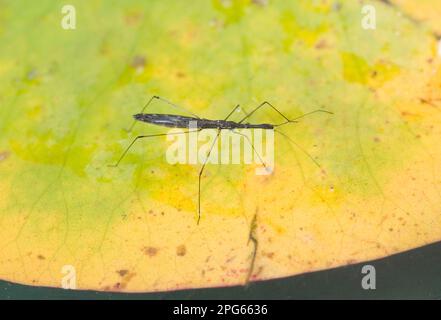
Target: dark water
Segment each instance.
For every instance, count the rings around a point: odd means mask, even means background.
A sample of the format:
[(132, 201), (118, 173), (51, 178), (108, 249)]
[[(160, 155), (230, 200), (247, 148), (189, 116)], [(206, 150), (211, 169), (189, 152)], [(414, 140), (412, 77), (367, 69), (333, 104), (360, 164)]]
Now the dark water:
[[(71, 291), (60, 289), (25, 286), (0, 281), (0, 299), (441, 299), (441, 241), (434, 244), (402, 253), (386, 258), (349, 266), (280, 279), (251, 284), (247, 287), (239, 287), (185, 290), (176, 292), (135, 294), (113, 293), (106, 293), (90, 291)], [(376, 290), (364, 290), (361, 285), (361, 280), (365, 275), (361, 273), (361, 268), (367, 264), (374, 266), (376, 271)]]

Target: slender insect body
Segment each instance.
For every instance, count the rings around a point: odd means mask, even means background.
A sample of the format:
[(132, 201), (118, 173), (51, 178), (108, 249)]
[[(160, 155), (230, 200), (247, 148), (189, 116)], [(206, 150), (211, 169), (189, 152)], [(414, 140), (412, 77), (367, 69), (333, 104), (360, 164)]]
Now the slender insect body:
[[(169, 133), (171, 134), (189, 134), (206, 129), (217, 129), (218, 131), (206, 154), (198, 176), (198, 225), (201, 215), (201, 180), (203, 172), (212, 151), (216, 144), (217, 140), (221, 134), (221, 130), (230, 130), (232, 133), (243, 136), (250, 145), (252, 150), (265, 169), (269, 169), (267, 165), (263, 160), (260, 154), (260, 150), (256, 150), (251, 140), (246, 134), (242, 133), (234, 129), (255, 129), (272, 130), (271, 133), (276, 132), (286, 137), (298, 148), (304, 153), (320, 168), (319, 164), (312, 157), (285, 134), (275, 128), (288, 124), (295, 124), (297, 120), (313, 113), (322, 112), (332, 114), (332, 112), (319, 109), (306, 113), (293, 119), (289, 119), (270, 103), (265, 101), (255, 108), (238, 122), (228, 120), (233, 113), (239, 108), (239, 104), (222, 120), (213, 120), (200, 118), (184, 108), (178, 106), (165, 99), (158, 96), (153, 96), (146, 104), (143, 108), (140, 113), (134, 115), (134, 120), (129, 130), (130, 132), (137, 120), (139, 121), (164, 127), (175, 128), (193, 128), (190, 130), (177, 133)], [(261, 124), (252, 124), (243, 122), (264, 106), (268, 106), (284, 118), (284, 122), (277, 124), (259, 123)], [(144, 113), (144, 111), (150, 104), (154, 100), (160, 100), (169, 105), (176, 108), (180, 108), (192, 115), (192, 117), (173, 114)], [(129, 150), (138, 139), (145, 138), (164, 136), (168, 135), (168, 133), (162, 133), (160, 134), (140, 135), (134, 138), (113, 167), (117, 167)]]
[(270, 124), (261, 124), (239, 123), (233, 121), (223, 120), (214, 120), (190, 117), (186, 116), (177, 115), (169, 114), (148, 114), (142, 113), (138, 114), (134, 114), (134, 118), (139, 121), (166, 127), (173, 128), (188, 128), (192, 122), (196, 124), (195, 128), (200, 129), (266, 129), (270, 130), (274, 129), (274, 125)]

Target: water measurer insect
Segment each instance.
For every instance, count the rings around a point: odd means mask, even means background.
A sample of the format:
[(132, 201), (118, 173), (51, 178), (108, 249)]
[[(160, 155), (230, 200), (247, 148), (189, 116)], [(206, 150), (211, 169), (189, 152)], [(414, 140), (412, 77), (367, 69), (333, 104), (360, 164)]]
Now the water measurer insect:
[[(237, 129), (253, 129), (272, 130), (286, 137), (292, 142), (316, 164), (320, 167), (314, 159), (284, 134), (275, 128), (291, 123), (296, 123), (299, 119), (311, 114), (320, 112), (332, 114), (330, 111), (319, 109), (306, 113), (293, 119), (289, 119), (269, 102), (265, 101), (259, 105), (237, 122), (228, 120), (232, 116), (235, 111), (239, 110), (239, 104), (223, 119), (219, 120), (206, 119), (201, 118), (182, 107), (176, 105), (165, 99), (158, 96), (153, 96), (146, 104), (143, 108), (140, 113), (134, 115), (134, 121), (129, 130), (132, 130), (137, 121), (169, 128), (181, 128), (190, 130), (181, 132), (144, 135), (140, 135), (134, 138), (122, 154), (116, 163), (111, 167), (117, 167), (135, 142), (140, 139), (146, 138), (173, 135), (174, 134), (184, 134), (194, 132), (198, 132), (205, 129), (216, 129), (217, 131), (215, 138), (207, 153), (198, 175), (198, 216), (197, 223), (199, 223), (201, 216), (201, 179), (204, 169), (222, 130), (230, 130), (234, 133), (242, 136), (247, 140), (255, 154), (265, 168), (268, 168), (262, 158), (247, 135), (237, 131)], [(280, 123), (275, 124), (267, 123), (259, 123), (253, 124), (244, 121), (266, 105), (279, 114), (285, 120)], [(155, 99), (166, 103), (173, 107), (183, 110), (192, 116), (185, 116), (174, 114), (148, 113), (143, 113), (151, 103)]]

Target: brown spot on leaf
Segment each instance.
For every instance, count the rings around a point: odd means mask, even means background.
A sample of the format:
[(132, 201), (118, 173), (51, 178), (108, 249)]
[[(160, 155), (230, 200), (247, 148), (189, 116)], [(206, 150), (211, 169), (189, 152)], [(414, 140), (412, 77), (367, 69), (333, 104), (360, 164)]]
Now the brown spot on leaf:
[(114, 290), (117, 290), (124, 289), (125, 286), (119, 282), (117, 282), (113, 287)]
[(43, 260), (46, 258), (44, 256), (40, 254), (40, 255), (37, 256), (38, 259)]
[(125, 15), (125, 23), (129, 26), (135, 26), (139, 24), (142, 19), (142, 13), (140, 12), (131, 12)]
[(274, 256), (274, 252), (269, 252), (265, 254), (269, 259), (272, 259)]
[(150, 257), (151, 257), (155, 256), (158, 252), (158, 249), (153, 247), (144, 247), (144, 250), (143, 248), (144, 253)]
[(315, 44), (315, 48), (319, 50), (322, 49), (324, 49), (328, 47), (328, 45), (326, 41), (326, 40), (323, 39), (319, 41)]
[(124, 269), (120, 270), (118, 270), (117, 273), (122, 277), (124, 277), (128, 272), (128, 270)]
[(335, 2), (334, 4), (333, 2), (332, 9), (334, 11), (340, 11), (342, 7), (341, 3), (339, 2)]
[(260, 266), (256, 272), (251, 275), (250, 279), (254, 279), (253, 280), (257, 279), (257, 277), (261, 274), (263, 270), (263, 266)]
[(419, 98), (420, 103), (428, 105), (435, 108), (438, 108), (438, 106), (431, 100), (423, 98)]
[(116, 272), (122, 277), (122, 280), (113, 285), (112, 289), (116, 291), (123, 289), (125, 289), (132, 278), (136, 275), (135, 273), (131, 273), (127, 270), (123, 269)]
[(186, 252), (186, 248), (185, 245), (181, 245), (177, 247), (176, 254), (179, 256), (185, 256)]
[(5, 151), (1, 152), (0, 153), (0, 162), (6, 160), (9, 156), (9, 152)]
[(263, 7), (267, 5), (268, 5), (268, 0), (252, 0), (252, 3), (255, 5)]
[(410, 116), (418, 116), (415, 114), (410, 112), (404, 111), (403, 112), (402, 110), (401, 115), (405, 117)]
[(146, 60), (144, 56), (140, 56), (138, 55), (134, 57), (132, 61), (131, 66), (138, 71), (142, 71), (144, 68), (146, 64)]

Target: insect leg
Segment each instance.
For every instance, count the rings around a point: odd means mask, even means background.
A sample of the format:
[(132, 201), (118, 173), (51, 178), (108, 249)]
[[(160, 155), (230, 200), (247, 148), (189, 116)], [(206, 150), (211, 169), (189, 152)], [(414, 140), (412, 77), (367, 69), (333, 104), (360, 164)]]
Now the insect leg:
[(109, 167), (117, 167), (122, 160), (125, 156), (129, 150), (138, 139), (151, 137), (155, 137), (168, 135), (183, 134), (200, 131), (202, 129), (198, 129), (196, 130), (191, 130), (182, 132), (168, 133), (158, 134), (146, 135), (142, 135), (138, 136), (135, 138), (133, 140), (125, 150), (115, 165), (109, 165)]
[(267, 105), (277, 112), (277, 113), (283, 117), (286, 121), (282, 123), (274, 125), (275, 127), (283, 125), (289, 123), (293, 123), (297, 122), (297, 120), (311, 114), (318, 112), (322, 112), (326, 113), (333, 114), (332, 112), (326, 110), (318, 109), (311, 112), (309, 112), (293, 119), (288, 118), (270, 103), (267, 100), (262, 103), (243, 118), (238, 122), (241, 123), (244, 121), (261, 108), (266, 105)]
[(247, 135), (243, 134), (232, 129), (232, 132), (236, 134), (238, 134), (245, 137), (252, 148), (254, 153), (257, 155), (263, 166), (267, 169), (267, 167), (265, 163), (255, 148), (253, 144)]
[(221, 131), (222, 130), (218, 129), (218, 132), (208, 152), (204, 162), (200, 170), (198, 178), (198, 218), (197, 223), (198, 225), (200, 220), (201, 214), (201, 178), (205, 167), (211, 153), (216, 143)]
[(240, 106), (241, 105), (237, 105), (234, 109), (233, 107), (233, 110), (228, 114), (224, 120), (224, 121), (228, 120), (228, 119)]
[[(168, 104), (169, 105), (180, 110), (182, 110), (186, 112), (199, 119), (199, 117), (185, 108), (177, 105), (171, 102), (166, 99), (156, 95), (154, 96), (152, 96), (144, 106), (141, 111), (140, 113), (144, 113), (145, 109), (149, 106), (152, 101), (156, 99)], [(129, 133), (133, 128), (136, 122), (136, 120), (134, 120), (132, 124), (128, 130)]]
[(322, 168), (318, 162), (305, 150), (301, 147), (292, 139), (289, 136), (282, 132), (275, 129), (273, 130), (286, 138), (295, 146), (310, 159), (311, 159), (316, 166), (321, 169), (323, 169)]
[(267, 105), (270, 107), (283, 117), (286, 121), (290, 122), (292, 120), (290, 120), (276, 108), (270, 103), (267, 101), (265, 101), (262, 103), (253, 110), (238, 122), (241, 123), (244, 121), (261, 108), (266, 105)]

